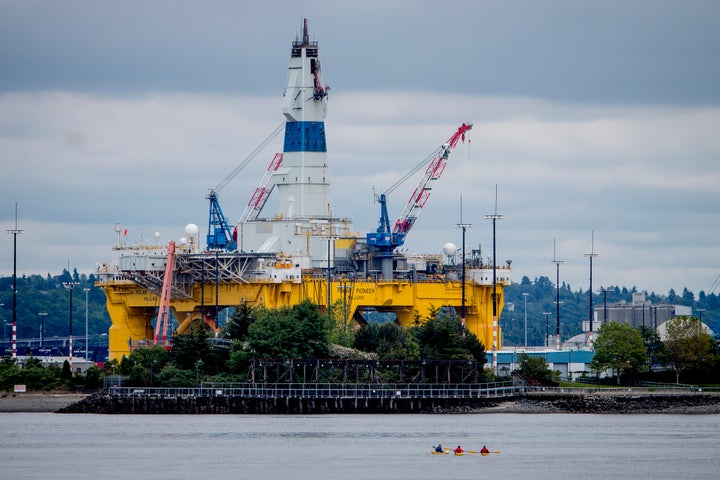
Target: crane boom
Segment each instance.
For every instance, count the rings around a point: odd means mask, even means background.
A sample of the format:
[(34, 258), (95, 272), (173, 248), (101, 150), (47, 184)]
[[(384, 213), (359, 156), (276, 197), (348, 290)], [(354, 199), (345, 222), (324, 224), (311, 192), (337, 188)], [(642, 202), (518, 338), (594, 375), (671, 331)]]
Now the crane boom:
[(466, 132), (472, 128), (472, 124), (467, 124), (463, 123), (447, 142), (440, 147), (428, 166), (422, 179), (417, 187), (411, 196), (404, 209), (394, 226), (393, 233), (404, 236), (408, 233), (414, 224), (421, 210), (426, 203), (435, 184), (444, 171), (450, 154), (460, 140), (464, 141)]
[(169, 315), (171, 290), (173, 279), (173, 273), (175, 258), (175, 241), (170, 241), (168, 245), (168, 256), (165, 268), (165, 272), (160, 299), (158, 314), (154, 331), (154, 345), (158, 345), (158, 337), (162, 328), (162, 334), (161, 341), (163, 345), (167, 345), (167, 329), (169, 321)]
[(273, 174), (278, 170), (283, 159), (283, 153), (276, 153), (269, 165), (263, 177), (248, 203), (246, 208), (240, 218), (239, 223), (256, 219), (263, 208), (275, 185), (270, 185)]
[[(400, 180), (384, 193), (378, 196), (381, 212), (379, 225), (376, 231), (366, 235), (368, 245), (376, 247), (383, 252), (390, 253), (397, 247), (403, 245), (405, 237), (413, 226), (420, 212), (427, 202), (434, 185), (443, 173), (450, 155), (460, 140), (464, 141), (466, 133), (472, 128), (472, 124), (463, 123), (453, 135), (440, 147)], [(400, 216), (395, 223), (391, 233), (385, 196), (429, 161), (423, 177), (411, 196)]]

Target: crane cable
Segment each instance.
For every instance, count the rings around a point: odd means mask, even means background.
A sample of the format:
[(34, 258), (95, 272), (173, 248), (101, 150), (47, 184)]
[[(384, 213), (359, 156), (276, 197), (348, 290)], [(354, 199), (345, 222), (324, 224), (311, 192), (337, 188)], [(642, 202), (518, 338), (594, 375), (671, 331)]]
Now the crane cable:
[(218, 192), (223, 188), (243, 169), (278, 135), (286, 125), (284, 121), (266, 138), (238, 165), (215, 187), (214, 192)]
[(439, 147), (435, 150), (423, 160), (412, 169), (404, 175), (391, 186), (383, 192), (387, 195), (391, 193), (398, 187), (422, 168), (426, 166), (442, 149), (442, 147)]

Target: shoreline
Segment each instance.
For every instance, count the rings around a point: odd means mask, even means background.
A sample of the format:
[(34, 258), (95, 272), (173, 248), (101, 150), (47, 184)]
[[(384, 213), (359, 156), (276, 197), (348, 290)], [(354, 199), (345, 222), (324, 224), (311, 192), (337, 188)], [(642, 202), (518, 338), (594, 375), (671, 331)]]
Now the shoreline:
[[(701, 395), (605, 395), (555, 395), (548, 397), (516, 397), (489, 402), (482, 406), (458, 404), (444, 408), (436, 408), (416, 413), (431, 414), (546, 414), (560, 413), (603, 414), (655, 414), (712, 415), (720, 414), (720, 397)], [(103, 393), (32, 393), (0, 393), (0, 413), (94, 413), (105, 414), (110, 413), (99, 407), (105, 397)], [(373, 413), (360, 411), (347, 413)], [(309, 414), (315, 414), (323, 412), (305, 412)], [(224, 414), (207, 412), (203, 414)]]
[(85, 393), (53, 393), (47, 392), (11, 393), (3, 392), (0, 396), (0, 413), (54, 413), (86, 399), (92, 395)]

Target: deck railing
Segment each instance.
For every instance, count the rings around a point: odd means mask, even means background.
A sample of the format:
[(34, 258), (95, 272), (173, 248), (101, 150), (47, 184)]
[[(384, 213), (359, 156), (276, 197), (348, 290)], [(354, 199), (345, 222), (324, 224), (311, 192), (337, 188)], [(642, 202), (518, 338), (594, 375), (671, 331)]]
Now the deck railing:
[(145, 396), (149, 397), (218, 396), (230, 396), (246, 398), (312, 398), (316, 399), (327, 398), (349, 398), (354, 399), (377, 398), (435, 399), (448, 398), (490, 398), (509, 397), (521, 394), (524, 388), (516, 386), (511, 382), (471, 384), (333, 384), (311, 383), (233, 384), (215, 384), (192, 388), (123, 387), (113, 386), (108, 389), (109, 396), (119, 397)]

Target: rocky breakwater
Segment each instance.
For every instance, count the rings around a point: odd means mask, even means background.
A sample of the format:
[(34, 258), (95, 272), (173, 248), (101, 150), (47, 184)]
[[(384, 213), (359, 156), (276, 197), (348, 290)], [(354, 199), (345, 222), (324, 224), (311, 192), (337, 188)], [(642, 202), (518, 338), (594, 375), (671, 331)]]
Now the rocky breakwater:
[(551, 413), (630, 414), (646, 413), (689, 414), (720, 414), (720, 395), (716, 392), (712, 394), (692, 393), (681, 394), (673, 393), (669, 394), (627, 393), (623, 394), (615, 393), (583, 394), (568, 394), (546, 395), (539, 396), (529, 395), (523, 398), (521, 402), (526, 411)]

